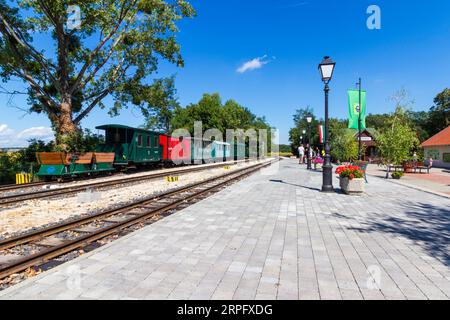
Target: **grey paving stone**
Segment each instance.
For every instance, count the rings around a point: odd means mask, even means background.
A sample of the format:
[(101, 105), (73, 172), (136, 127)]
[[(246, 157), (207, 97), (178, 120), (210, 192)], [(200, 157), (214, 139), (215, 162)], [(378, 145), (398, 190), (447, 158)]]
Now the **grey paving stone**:
[[(334, 299), (450, 299), (450, 269), (448, 265), (448, 243), (441, 239), (448, 239), (449, 231), (446, 222), (450, 200), (374, 178), (370, 179), (365, 195), (353, 197), (340, 194), (324, 194), (314, 190), (321, 185), (321, 173), (308, 172), (294, 161), (284, 160), (280, 165), (280, 170), (271, 176), (255, 175), (207, 199), (95, 251), (28, 281), (22, 285), (0, 292), (0, 299), (16, 298), (89, 299)], [(68, 274), (65, 269), (70, 266), (78, 267), (81, 274), (81, 291), (67, 289)], [(370, 290), (370, 272), (376, 266), (380, 271), (380, 290)]]

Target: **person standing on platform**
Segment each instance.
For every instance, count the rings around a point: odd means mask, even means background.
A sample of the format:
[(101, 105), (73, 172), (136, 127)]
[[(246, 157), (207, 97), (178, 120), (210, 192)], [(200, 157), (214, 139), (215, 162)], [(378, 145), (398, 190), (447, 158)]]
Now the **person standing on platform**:
[(303, 145), (300, 145), (298, 149), (299, 155), (299, 164), (303, 164), (304, 163), (305, 147), (304, 149)]

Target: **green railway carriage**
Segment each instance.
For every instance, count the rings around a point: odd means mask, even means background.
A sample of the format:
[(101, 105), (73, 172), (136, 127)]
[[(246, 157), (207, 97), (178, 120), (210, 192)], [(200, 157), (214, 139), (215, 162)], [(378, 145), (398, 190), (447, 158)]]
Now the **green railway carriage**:
[(161, 162), (163, 159), (163, 148), (160, 143), (160, 133), (143, 129), (130, 127), (122, 125), (111, 124), (96, 127), (96, 129), (103, 130), (105, 131), (105, 143), (99, 146), (97, 151), (104, 152), (115, 152), (114, 166), (128, 166), (130, 165), (143, 166)]

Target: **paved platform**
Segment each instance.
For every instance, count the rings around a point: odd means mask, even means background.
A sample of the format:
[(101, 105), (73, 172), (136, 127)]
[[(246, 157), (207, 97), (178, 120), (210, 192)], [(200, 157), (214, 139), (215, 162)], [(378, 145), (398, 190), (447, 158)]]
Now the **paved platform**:
[[(389, 176), (389, 181), (399, 184), (412, 187), (417, 189), (434, 193), (445, 197), (450, 198), (450, 170), (437, 168), (432, 168), (428, 175), (425, 170), (423, 173), (408, 173), (399, 180), (394, 180)], [(382, 178), (386, 178), (386, 167), (374, 164), (370, 164), (367, 169), (368, 174)]]
[(339, 193), (327, 194), (320, 193), (321, 173), (309, 172), (292, 160), (285, 160), (280, 163), (280, 169), (271, 175), (265, 170), (205, 200), (110, 244), (0, 293), (0, 299), (448, 299), (450, 295), (450, 199), (387, 182), (378, 178), (370, 178), (364, 196), (347, 196)]

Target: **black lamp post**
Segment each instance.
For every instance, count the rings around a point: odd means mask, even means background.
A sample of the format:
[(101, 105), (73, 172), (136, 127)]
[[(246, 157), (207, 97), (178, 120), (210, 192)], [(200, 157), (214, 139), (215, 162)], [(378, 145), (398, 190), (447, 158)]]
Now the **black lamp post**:
[(324, 92), (325, 92), (325, 141), (325, 155), (323, 169), (323, 177), (322, 192), (334, 192), (332, 181), (332, 168), (330, 152), (329, 137), (329, 130), (328, 107), (329, 83), (332, 79), (333, 73), (335, 67), (335, 63), (330, 57), (326, 56), (323, 61), (319, 65), (319, 69), (321, 73), (322, 80), (325, 84)]
[(310, 170), (312, 169), (311, 162), (311, 150), (312, 146), (311, 141), (311, 128), (312, 118), (311, 116), (307, 116), (306, 118), (308, 125), (308, 142), (309, 148), (308, 146), (307, 163), (307, 169)]

